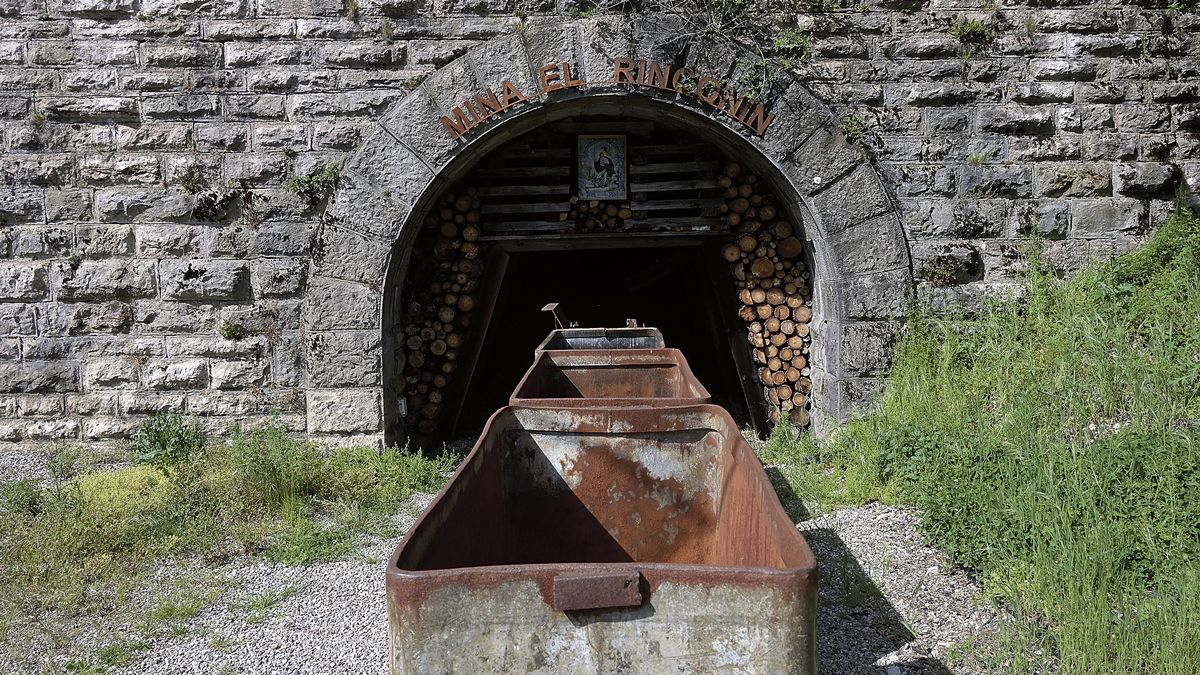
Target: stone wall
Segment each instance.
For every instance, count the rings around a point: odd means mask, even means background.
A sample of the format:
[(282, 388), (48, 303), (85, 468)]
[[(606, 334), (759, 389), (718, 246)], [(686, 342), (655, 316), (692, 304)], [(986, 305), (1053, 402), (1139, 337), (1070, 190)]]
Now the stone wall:
[[(0, 374), (0, 442), (123, 438), (147, 416), (165, 410), (195, 415), (213, 432), (279, 418), (296, 432), (378, 440), (382, 427), (382, 341), (376, 300), (362, 300), (363, 324), (328, 332), (326, 309), (344, 314), (360, 300), (332, 281), (308, 278), (315, 259), (336, 261), (377, 293), (384, 276), (361, 252), (379, 244), (347, 234), (331, 242), (321, 237), (324, 200), (296, 194), (287, 181), (346, 161), (379, 118), (433, 72), (481, 42), (554, 20), (541, 5), (380, 0), (61, 0), (0, 0)], [(1173, 207), (1177, 186), (1200, 187), (1200, 16), (1156, 6), (1049, 3), (995, 7), (947, 0), (928, 3), (888, 3), (780, 17), (807, 46), (795, 74), (839, 116), (842, 136), (864, 145), (902, 222), (919, 291), (939, 302), (970, 308), (1012, 282), (1022, 239), (1034, 233), (1046, 240), (1047, 260), (1066, 274), (1091, 258), (1130, 248)], [(986, 21), (995, 37), (980, 44), (951, 37), (952, 29), (971, 19)], [(886, 365), (872, 355), (859, 367), (863, 396)], [(887, 336), (872, 332), (865, 351), (885, 351)]]

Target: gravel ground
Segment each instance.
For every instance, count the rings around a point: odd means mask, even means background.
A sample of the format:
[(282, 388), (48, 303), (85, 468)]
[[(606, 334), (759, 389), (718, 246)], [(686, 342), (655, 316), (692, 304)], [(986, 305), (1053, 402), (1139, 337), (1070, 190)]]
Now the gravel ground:
[[(384, 567), (397, 542), (390, 539), (372, 541), (351, 560), (297, 567), (261, 561), (239, 561), (214, 570), (233, 585), (217, 603), (187, 623), (184, 635), (155, 640), (145, 655), (117, 674), (144, 675), (235, 673), (319, 673), (325, 675), (379, 674), (387, 672), (387, 622), (384, 598)], [(415, 495), (403, 506), (398, 525), (406, 530), (430, 502), (434, 495)], [(255, 602), (271, 596), (284, 598), (270, 608), (256, 609)]]
[(19, 446), (0, 445), (0, 485), (7, 483), (32, 479), (41, 480), (47, 477), (45, 453), (31, 451), (27, 448)]
[(952, 565), (942, 551), (926, 545), (917, 529), (918, 515), (910, 509), (871, 504), (862, 507), (838, 509), (824, 516), (799, 523), (821, 567), (817, 634), (821, 672), (845, 675), (868, 674), (905, 675), (978, 672), (969, 665), (946, 664), (947, 651), (964, 644), (987, 645), (994, 636), (1000, 621), (991, 605), (981, 598), (978, 584), (962, 570)]
[[(124, 675), (153, 675), (183, 673), (271, 673), (372, 674), (386, 672), (387, 644), (383, 568), (396, 543), (394, 539), (374, 539), (351, 559), (298, 568), (245, 557), (204, 570), (188, 562), (165, 565), (145, 583), (150, 588), (187, 587), (210, 596), (201, 612), (155, 634), (127, 667), (107, 671)], [(803, 520), (803, 508), (793, 499), (786, 499), (820, 564), (818, 631), (820, 671), (827, 674), (915, 675), (980, 672), (947, 655), (963, 643), (986, 649), (1003, 620), (981, 597), (977, 583), (950, 563), (944, 553), (926, 544), (917, 529), (919, 518), (913, 510), (876, 504), (839, 509), (818, 518)], [(94, 663), (97, 650), (124, 635), (137, 640), (139, 615), (137, 608), (103, 617), (86, 617), (67, 633), (72, 644), (54, 644), (55, 653), (72, 652), (85, 663)], [(0, 453), (0, 482), (38, 474), (39, 459), (18, 460), (16, 454)], [(396, 524), (406, 530), (433, 497), (416, 494), (403, 508)], [(0, 672), (29, 672), (16, 663), (7, 663), (14, 643), (0, 653)], [(40, 651), (55, 640), (24, 636), (25, 649)], [(26, 650), (21, 659), (28, 665), (31, 654)], [(60, 670), (66, 659), (55, 659)]]
[[(944, 661), (948, 648), (989, 636), (999, 623), (995, 614), (980, 598), (978, 586), (962, 571), (949, 564), (943, 552), (925, 545), (916, 528), (918, 518), (912, 510), (874, 504), (840, 510), (799, 524), (822, 566), (818, 623), (820, 670), (828, 674), (915, 675), (973, 672), (969, 666), (948, 666)], [(213, 571), (233, 584), (220, 600), (188, 622), (182, 636), (157, 638), (141, 658), (117, 673), (144, 675), (176, 673), (285, 673), (372, 674), (386, 672), (387, 641), (382, 569), (395, 541), (376, 541), (355, 559), (300, 568), (255, 561), (229, 564)], [(256, 597), (294, 593), (274, 606), (261, 612), (246, 608)], [(407, 526), (431, 499), (424, 494), (408, 504), (403, 517)]]

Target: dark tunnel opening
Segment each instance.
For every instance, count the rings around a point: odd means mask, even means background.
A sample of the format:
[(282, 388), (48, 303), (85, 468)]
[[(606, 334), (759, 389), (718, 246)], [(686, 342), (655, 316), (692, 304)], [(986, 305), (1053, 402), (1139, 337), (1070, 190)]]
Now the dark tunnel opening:
[(511, 253), (488, 328), (454, 433), (460, 435), (476, 433), (495, 410), (504, 405), (533, 360), (533, 351), (555, 325), (554, 317), (541, 309), (548, 303), (558, 303), (560, 318), (582, 327), (623, 327), (628, 319), (660, 329), (668, 347), (680, 349), (696, 375), (713, 396), (713, 402), (727, 408), (741, 427), (751, 422), (722, 318), (717, 284), (728, 280), (714, 279), (705, 260), (706, 248), (697, 245), (643, 248), (608, 248)]

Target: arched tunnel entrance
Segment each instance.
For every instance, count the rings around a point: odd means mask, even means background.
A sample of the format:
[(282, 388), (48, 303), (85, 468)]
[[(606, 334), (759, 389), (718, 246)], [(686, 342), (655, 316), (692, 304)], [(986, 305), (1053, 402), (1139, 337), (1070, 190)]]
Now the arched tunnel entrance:
[(556, 324), (543, 307), (557, 302), (560, 319), (584, 327), (622, 326), (629, 319), (661, 329), (669, 346), (680, 349), (717, 403), (729, 410), (740, 424), (764, 432), (780, 413), (807, 427), (811, 408), (812, 251), (805, 238), (801, 214), (791, 212), (770, 183), (739, 160), (665, 118), (643, 119), (580, 114), (551, 121), (476, 159), (475, 166), (437, 195), (413, 244), (403, 278), (390, 282), (390, 316), (392, 373), (388, 394), (401, 399), (400, 414), (389, 420), (389, 436), (411, 438), (425, 448), (475, 432), (508, 397), (531, 362), (533, 349)]

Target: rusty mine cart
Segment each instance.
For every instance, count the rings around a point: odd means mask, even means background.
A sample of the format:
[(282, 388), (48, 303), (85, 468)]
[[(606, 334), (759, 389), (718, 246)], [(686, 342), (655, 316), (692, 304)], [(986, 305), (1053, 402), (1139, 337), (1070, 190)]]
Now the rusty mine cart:
[(469, 455), (398, 547), (387, 567), (390, 663), (392, 673), (815, 673), (816, 564), (810, 549), (781, 506), (758, 459), (726, 410), (714, 405), (678, 350), (667, 349), (654, 328), (556, 330), (535, 351), (535, 360), (508, 403), (491, 417)]

